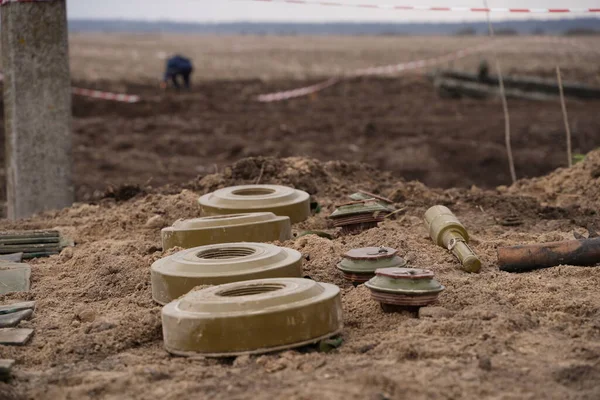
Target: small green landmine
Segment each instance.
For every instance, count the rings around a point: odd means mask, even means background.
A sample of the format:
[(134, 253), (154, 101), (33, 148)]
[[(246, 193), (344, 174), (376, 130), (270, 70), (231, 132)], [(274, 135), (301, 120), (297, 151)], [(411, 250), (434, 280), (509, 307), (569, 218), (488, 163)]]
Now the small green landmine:
[(334, 285), (301, 278), (273, 278), (231, 283), (194, 290), (165, 306), (162, 311), (163, 338), (166, 350), (173, 354), (187, 356), (226, 357), (247, 354), (258, 354), (298, 347), (319, 342), (342, 333), (343, 323), (340, 289)]
[(233, 282), (265, 278), (286, 277), (302, 277), (302, 254), (295, 250), (264, 243), (244, 243), (227, 243), (203, 246), (187, 249), (158, 260), (152, 264), (151, 269), (152, 297), (156, 302), (163, 305), (187, 293), (195, 287), (203, 285), (215, 285)]
[(335, 227), (340, 227), (342, 234), (356, 234), (368, 229), (377, 227), (378, 223), (384, 220), (386, 216), (393, 211), (387, 206), (383, 205), (378, 201), (371, 198), (366, 200), (360, 200), (338, 205), (335, 211), (329, 217), (333, 222)]
[(203, 214), (208, 216), (213, 215), (220, 215), (263, 212), (271, 212), (279, 216), (288, 216), (293, 224), (305, 220), (311, 215), (309, 194), (303, 191), (279, 185), (242, 185), (220, 189), (202, 196), (198, 200)]
[(291, 238), (291, 225), (290, 218), (286, 216), (277, 216), (270, 212), (261, 212), (257, 213), (250, 213), (213, 216), (176, 221), (172, 226), (161, 230), (163, 250), (175, 247), (189, 248), (212, 244), (239, 242), (269, 242), (278, 241), (282, 242)]
[(368, 247), (353, 249), (344, 254), (341, 262), (337, 264), (337, 268), (341, 271), (345, 279), (349, 280), (356, 286), (367, 281), (373, 277), (377, 269), (393, 267), (402, 267), (407, 264), (406, 260), (398, 256), (396, 249), (385, 247)]
[(374, 277), (364, 284), (371, 292), (372, 299), (380, 303), (385, 310), (393, 310), (393, 306), (408, 307), (419, 307), (428, 305), (436, 302), (439, 293), (445, 289), (434, 277), (433, 272), (429, 270), (409, 268), (401, 268), (394, 267), (390, 268), (376, 269)]
[(462, 269), (468, 272), (479, 272), (481, 267), (481, 262), (477, 256), (468, 245), (469, 235), (465, 228), (451, 211), (446, 206), (437, 205), (428, 209), (425, 214), (424, 219), (425, 225), (433, 241), (438, 245), (448, 249), (452, 254), (458, 258), (462, 265)]

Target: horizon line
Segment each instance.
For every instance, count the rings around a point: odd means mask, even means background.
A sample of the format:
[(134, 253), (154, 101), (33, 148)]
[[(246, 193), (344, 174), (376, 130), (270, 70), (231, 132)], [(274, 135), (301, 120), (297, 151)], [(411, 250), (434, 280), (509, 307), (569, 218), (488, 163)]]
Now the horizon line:
[[(457, 24), (480, 23), (487, 23), (486, 18), (479, 20), (447, 21), (419, 20), (398, 22), (393, 20), (341, 20), (319, 21), (260, 20), (233, 20), (211, 21), (195, 21), (164, 19), (139, 19), (117, 18), (72, 17), (67, 21), (109, 21), (130, 22), (153, 23), (195, 24), (215, 25), (222, 24), (237, 24), (241, 23), (250, 24), (287, 24), (291, 25), (304, 24), (313, 24), (317, 25), (334, 24), (393, 24), (397, 25), (418, 24)], [(569, 20), (591, 20), (596, 19), (600, 24), (600, 16), (563, 16), (560, 18), (534, 18), (522, 19), (510, 18), (492, 21), (493, 23), (516, 22), (520, 23), (527, 22), (555, 22)]]

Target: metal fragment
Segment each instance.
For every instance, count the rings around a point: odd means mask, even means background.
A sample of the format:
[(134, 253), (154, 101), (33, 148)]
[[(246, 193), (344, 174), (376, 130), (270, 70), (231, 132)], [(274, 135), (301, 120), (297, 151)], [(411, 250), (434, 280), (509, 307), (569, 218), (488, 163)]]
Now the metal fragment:
[(503, 226), (518, 226), (523, 224), (523, 221), (521, 217), (517, 215), (510, 215), (506, 217), (501, 219), (500, 218), (499, 224)]
[(27, 302), (21, 302), (8, 304), (0, 305), (0, 315), (7, 314), (15, 312), (22, 310), (31, 309), (35, 309), (35, 301), (29, 301)]
[(0, 261), (3, 262), (7, 262), (5, 261), (19, 263), (22, 261), (23, 257), (23, 253), (22, 252), (18, 252), (16, 253), (4, 254), (0, 255)]
[(22, 345), (26, 343), (30, 339), (33, 334), (34, 330), (33, 329), (11, 328), (0, 329), (0, 344), (5, 345)]
[(34, 238), (58, 238), (60, 235), (59, 231), (53, 230), (28, 230), (26, 231), (8, 231), (0, 232), (0, 242), (5, 239), (11, 239)]
[(12, 255), (16, 253), (22, 253), (21, 258), (28, 259), (58, 254), (65, 247), (74, 245), (73, 241), (69, 238), (61, 237), (58, 231), (50, 230), (52, 231), (10, 231), (0, 233), (0, 254), (5, 255)]
[(3, 262), (0, 265), (0, 295), (12, 292), (20, 292), (29, 291), (30, 287), (30, 283), (31, 267), (27, 264), (23, 263)]
[(21, 321), (27, 319), (31, 318), (33, 311), (32, 309), (25, 309), (27, 310), (22, 310), (15, 312), (7, 314), (0, 315), (0, 328), (4, 328), (17, 326)]

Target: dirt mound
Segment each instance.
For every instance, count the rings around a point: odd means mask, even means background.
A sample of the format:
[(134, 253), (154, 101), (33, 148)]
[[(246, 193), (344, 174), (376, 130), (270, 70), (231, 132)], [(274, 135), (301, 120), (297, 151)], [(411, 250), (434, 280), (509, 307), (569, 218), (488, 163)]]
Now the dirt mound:
[[(321, 162), (313, 159), (256, 157), (239, 161), (217, 173), (177, 186), (149, 191), (112, 190), (113, 195), (94, 204), (78, 204), (64, 210), (45, 213), (24, 221), (0, 223), (0, 229), (57, 228), (74, 239), (77, 245), (56, 256), (32, 261), (32, 288), (29, 293), (0, 296), (0, 302), (35, 299), (38, 305), (32, 320), (21, 324), (36, 329), (32, 341), (23, 347), (0, 346), (1, 357), (17, 359), (16, 378), (0, 391), (29, 398), (159, 398), (166, 400), (198, 396), (209, 398), (365, 399), (397, 398), (409, 393), (415, 398), (432, 398), (444, 393), (457, 398), (490, 397), (500, 393), (509, 398), (596, 398), (600, 393), (598, 360), (600, 356), (600, 269), (563, 266), (516, 276), (498, 271), (495, 265), (497, 246), (569, 238), (576, 231), (583, 233), (586, 224), (599, 222), (599, 217), (576, 208), (544, 206), (534, 197), (477, 189), (432, 190), (417, 182), (403, 182), (363, 164), (343, 162)], [(307, 229), (324, 229), (335, 234), (326, 217), (335, 203), (359, 188), (391, 197), (401, 211), (375, 228), (353, 236), (337, 236), (332, 241), (312, 234), (282, 243), (305, 254), (304, 274), (318, 280), (340, 285), (345, 316), (344, 345), (327, 355), (311, 347), (273, 354), (222, 360), (170, 357), (162, 348), (160, 309), (151, 299), (149, 265), (161, 256), (159, 229), (178, 219), (198, 216), (197, 196), (222, 186), (255, 182), (290, 185), (310, 192), (324, 209), (293, 228), (295, 233)], [(432, 269), (446, 289), (440, 296), (437, 312), (420, 319), (411, 313), (384, 313), (362, 285), (356, 288), (344, 281), (335, 267), (342, 254), (351, 248), (383, 244), (395, 248), (412, 266)], [(470, 230), (474, 250), (480, 255), (484, 264), (481, 274), (468, 275), (457, 268), (457, 262), (446, 250), (431, 243), (421, 219), (428, 205), (447, 204)], [(503, 218), (515, 214), (521, 218), (519, 225), (502, 225)], [(572, 171), (588, 171), (594, 155)]]
[(559, 206), (578, 205), (596, 210), (600, 208), (600, 149), (589, 152), (583, 161), (576, 164), (571, 168), (561, 168), (546, 176), (519, 181), (507, 190), (511, 193), (518, 193), (533, 196), (549, 204)]
[(272, 157), (252, 157), (243, 159), (226, 168), (223, 172), (206, 176), (200, 179), (197, 183), (185, 186), (191, 189), (208, 192), (213, 191), (220, 187), (245, 184), (268, 183), (290, 186), (305, 191), (314, 196), (335, 200), (343, 198), (360, 189), (380, 192), (390, 190), (394, 183), (403, 180), (393, 178), (390, 173), (381, 172), (366, 164), (337, 161), (321, 162), (315, 159), (294, 157), (280, 159)]

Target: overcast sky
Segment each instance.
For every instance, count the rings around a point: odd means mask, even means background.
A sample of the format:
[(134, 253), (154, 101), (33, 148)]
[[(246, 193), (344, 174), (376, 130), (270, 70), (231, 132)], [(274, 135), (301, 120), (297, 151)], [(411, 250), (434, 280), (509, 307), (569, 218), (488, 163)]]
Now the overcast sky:
[[(106, 19), (167, 20), (197, 22), (251, 21), (288, 21), (292, 22), (319, 21), (390, 21), (394, 22), (423, 21), (457, 21), (485, 19), (485, 13), (444, 12), (403, 11), (368, 9), (357, 9), (341, 7), (329, 7), (306, 5), (246, 2), (227, 0), (67, 0), (69, 19)], [(547, 8), (599, 7), (600, 0), (488, 0), (488, 7)], [(452, 6), (483, 7), (483, 0), (427, 0), (425, 4), (433, 6)], [(423, 2), (416, 0), (338, 0), (347, 3), (368, 4), (423, 5)], [(525, 18), (531, 18), (533, 14), (514, 14), (494, 13), (493, 20)], [(536, 16), (544, 18), (565, 18), (567, 14)], [(592, 14), (577, 14), (577, 16), (595, 16)]]

